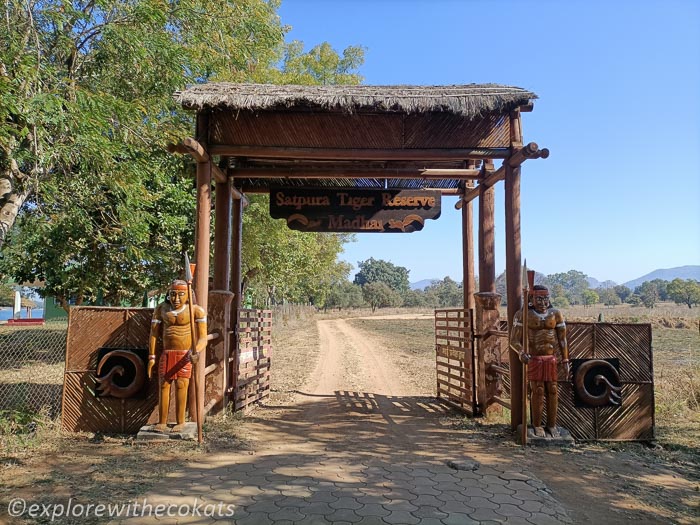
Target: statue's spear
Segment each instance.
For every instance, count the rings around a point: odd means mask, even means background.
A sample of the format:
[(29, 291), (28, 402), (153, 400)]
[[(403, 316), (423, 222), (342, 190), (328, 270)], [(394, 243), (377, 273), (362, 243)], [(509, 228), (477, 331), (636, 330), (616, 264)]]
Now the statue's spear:
[(196, 419), (198, 434), (198, 442), (203, 443), (203, 433), (199, 399), (200, 394), (199, 391), (199, 358), (196, 347), (196, 335), (194, 315), (194, 303), (192, 289), (193, 274), (197, 264), (191, 264), (186, 251), (184, 255), (185, 261), (185, 279), (187, 283), (189, 302), (189, 311), (191, 338), (191, 360), (193, 364), (193, 370), (196, 413)]
[[(529, 296), (529, 288), (527, 264), (525, 259), (523, 267), (523, 308), (522, 321), (523, 325), (522, 334), (522, 352), (527, 356), (529, 356), (528, 321), (529, 306), (528, 304)], [(521, 442), (524, 447), (527, 443), (527, 364), (526, 360), (521, 360), (522, 364), (522, 407)]]

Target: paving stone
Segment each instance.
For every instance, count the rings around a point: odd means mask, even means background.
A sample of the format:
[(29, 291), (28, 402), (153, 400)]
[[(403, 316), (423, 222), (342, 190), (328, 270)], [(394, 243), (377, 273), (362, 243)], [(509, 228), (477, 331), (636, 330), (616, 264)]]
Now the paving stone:
[(491, 498), (495, 495), (483, 489), (478, 487), (465, 487), (462, 492), (463, 496), (472, 497)]
[(543, 495), (538, 492), (527, 491), (517, 490), (510, 494), (515, 498), (524, 501), (540, 501), (543, 499)]
[(324, 515), (318, 515), (315, 514), (311, 515), (306, 515), (304, 519), (294, 522), (297, 525), (328, 525), (328, 521), (326, 519)]
[(464, 497), (460, 491), (444, 491), (434, 496), (438, 499), (445, 502), (452, 501), (463, 501)]
[(503, 522), (509, 525), (530, 525), (530, 523), (526, 518), (518, 517), (509, 517)]
[(294, 522), (302, 519), (306, 516), (301, 513), (299, 509), (295, 507), (284, 507), (278, 511), (269, 515), (272, 520), (276, 522), (284, 520)]
[(531, 485), (523, 481), (513, 480), (508, 482), (505, 487), (518, 491), (529, 491), (533, 492), (537, 489)]
[(273, 513), (279, 511), (280, 509), (273, 501), (268, 499), (269, 500), (257, 501), (255, 503), (246, 507), (246, 511), (252, 514), (261, 513)]
[(485, 498), (479, 497), (469, 497), (466, 503), (474, 508), (480, 508), (493, 509), (498, 508), (499, 505), (494, 503), (489, 500)]
[(521, 509), (521, 508), (516, 505), (510, 504), (499, 504), (499, 508), (495, 509), (495, 512), (501, 515), (508, 517), (521, 517), (526, 518), (530, 517), (530, 513)]
[(426, 485), (429, 486), (433, 486), (439, 483), (430, 477), (420, 476), (416, 476), (412, 479), (411, 483), (416, 486)]
[(472, 519), (469, 515), (460, 513), (450, 513), (447, 517), (442, 519), (441, 522), (445, 525), (478, 525), (482, 522)]
[(308, 487), (290, 486), (282, 486), (278, 488), (280, 492), (283, 496), (299, 498), (310, 498), (313, 492), (308, 489)]
[(408, 489), (411, 493), (418, 496), (425, 495), (437, 496), (442, 493), (439, 491), (434, 489), (433, 486), (427, 485), (416, 485), (416, 486)]
[(278, 507), (282, 508), (287, 507), (294, 507), (298, 508), (303, 507), (308, 505), (308, 501), (302, 498), (289, 496), (285, 496), (279, 499), (275, 499), (275, 503)]
[(448, 517), (449, 514), (440, 510), (435, 506), (423, 505), (416, 510), (410, 513), (424, 521), (425, 518), (433, 518), (438, 520), (442, 518)]
[[(362, 516), (375, 516), (379, 517), (383, 516), (387, 516), (391, 513), (380, 503), (368, 503), (364, 505), (363, 504), (362, 508), (355, 510), (355, 514)], [(383, 501), (386, 503), (389, 503), (388, 499)]]
[(387, 525), (385, 521), (380, 517), (376, 516), (365, 516), (361, 521), (357, 522), (357, 525)]
[(337, 510), (333, 508), (326, 502), (307, 502), (305, 506), (300, 508), (300, 513), (307, 515), (324, 515), (331, 514)]
[(494, 509), (488, 508), (478, 508), (468, 515), (472, 518), (481, 522), (490, 520), (499, 523), (503, 523), (507, 519), (505, 516), (497, 514)]
[(526, 501), (519, 504), (520, 508), (527, 512), (534, 513), (542, 511), (543, 506), (542, 502), (533, 500), (531, 501)]
[(487, 484), (507, 485), (505, 484), (507, 484), (509, 480), (501, 478), (501, 477), (493, 475), (484, 475), (486, 476), (482, 476), (482, 481)]
[(431, 479), (440, 483), (445, 482), (457, 483), (460, 478), (450, 473), (444, 472), (446, 473), (441, 473), (433, 475)]
[(464, 486), (459, 484), (455, 482), (449, 482), (439, 482), (433, 486), (436, 490), (443, 491), (454, 491), (459, 492), (464, 490)]
[(489, 484), (484, 487), (485, 491), (495, 495), (500, 494), (508, 495), (512, 495), (516, 492), (514, 490), (510, 489), (504, 485), (493, 484)]
[(419, 509), (410, 502), (406, 500), (394, 500), (393, 498), (390, 502), (382, 505), (386, 510), (392, 511), (404, 511), (408, 512)]
[(434, 475), (435, 473), (425, 468), (413, 468), (415, 469), (411, 469), (413, 477), (428, 477), (428, 478)]
[(552, 516), (542, 513), (534, 513), (526, 520), (535, 525), (561, 525), (562, 521)]
[(389, 490), (383, 493), (383, 496), (388, 499), (393, 501), (400, 500), (409, 501), (417, 498), (418, 496), (408, 490), (400, 490)]
[(439, 508), (440, 510), (449, 514), (456, 513), (469, 514), (475, 510), (476, 506), (470, 503), (463, 501), (448, 501)]
[(341, 497), (336, 501), (330, 503), (330, 506), (335, 509), (358, 509), (364, 505), (360, 503), (355, 499), (351, 497)]
[(406, 511), (401, 511), (397, 510), (392, 512), (387, 516), (383, 517), (384, 521), (390, 524), (405, 525), (410, 525), (419, 524), (421, 520), (413, 515)]
[(407, 473), (408, 472), (397, 471), (392, 471), (382, 476), (388, 479), (393, 481), (398, 480), (412, 480), (414, 476)]
[(338, 521), (345, 521), (349, 522), (354, 523), (361, 521), (362, 517), (356, 514), (353, 510), (349, 509), (336, 509), (335, 512), (327, 516), (326, 517), (328, 522), (334, 524)]
[(234, 517), (236, 525), (261, 525), (273, 523), (272, 522), (269, 517), (269, 514), (264, 512), (254, 512), (243, 518), (239, 520)]
[(497, 494), (489, 498), (493, 503), (502, 504), (506, 504), (519, 506), (523, 504), (523, 501), (515, 498), (510, 495), (502, 494)]
[(417, 498), (411, 500), (411, 504), (419, 507), (425, 505), (435, 507), (440, 507), (445, 503), (441, 500), (440, 500), (433, 495), (421, 495)]

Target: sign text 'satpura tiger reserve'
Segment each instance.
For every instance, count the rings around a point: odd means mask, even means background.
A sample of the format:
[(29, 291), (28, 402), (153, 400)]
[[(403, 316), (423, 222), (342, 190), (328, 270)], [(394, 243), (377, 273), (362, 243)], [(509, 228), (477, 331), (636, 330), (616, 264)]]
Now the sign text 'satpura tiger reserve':
[(330, 189), (305, 189), (286, 188), (270, 190), (270, 213), (273, 218), (284, 218), (291, 229), (303, 231), (326, 232), (410, 232), (422, 230), (425, 219), (437, 219), (441, 212), (441, 195), (439, 191), (427, 190), (374, 190), (334, 188)]

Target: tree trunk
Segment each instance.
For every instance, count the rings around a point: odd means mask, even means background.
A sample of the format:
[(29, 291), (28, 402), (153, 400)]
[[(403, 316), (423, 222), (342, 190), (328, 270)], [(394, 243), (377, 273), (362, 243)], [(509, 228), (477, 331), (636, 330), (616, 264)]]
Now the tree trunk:
[(15, 192), (12, 186), (11, 180), (4, 178), (0, 180), (0, 249), (2, 248), (7, 237), (7, 234), (14, 224), (20, 209), (28, 196), (28, 191)]

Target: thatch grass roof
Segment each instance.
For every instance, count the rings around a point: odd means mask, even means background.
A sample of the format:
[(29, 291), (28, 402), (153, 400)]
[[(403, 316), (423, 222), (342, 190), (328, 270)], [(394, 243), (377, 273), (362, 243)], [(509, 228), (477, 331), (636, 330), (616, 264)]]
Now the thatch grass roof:
[(175, 100), (187, 109), (224, 108), (234, 110), (253, 110), (303, 108), (314, 108), (350, 112), (361, 110), (410, 113), (449, 112), (471, 118), (490, 112), (506, 112), (537, 98), (536, 94), (521, 88), (494, 84), (479, 84), (440, 86), (374, 86), (366, 85), (352, 86), (344, 85), (314, 86), (222, 83), (197, 84), (175, 94)]

